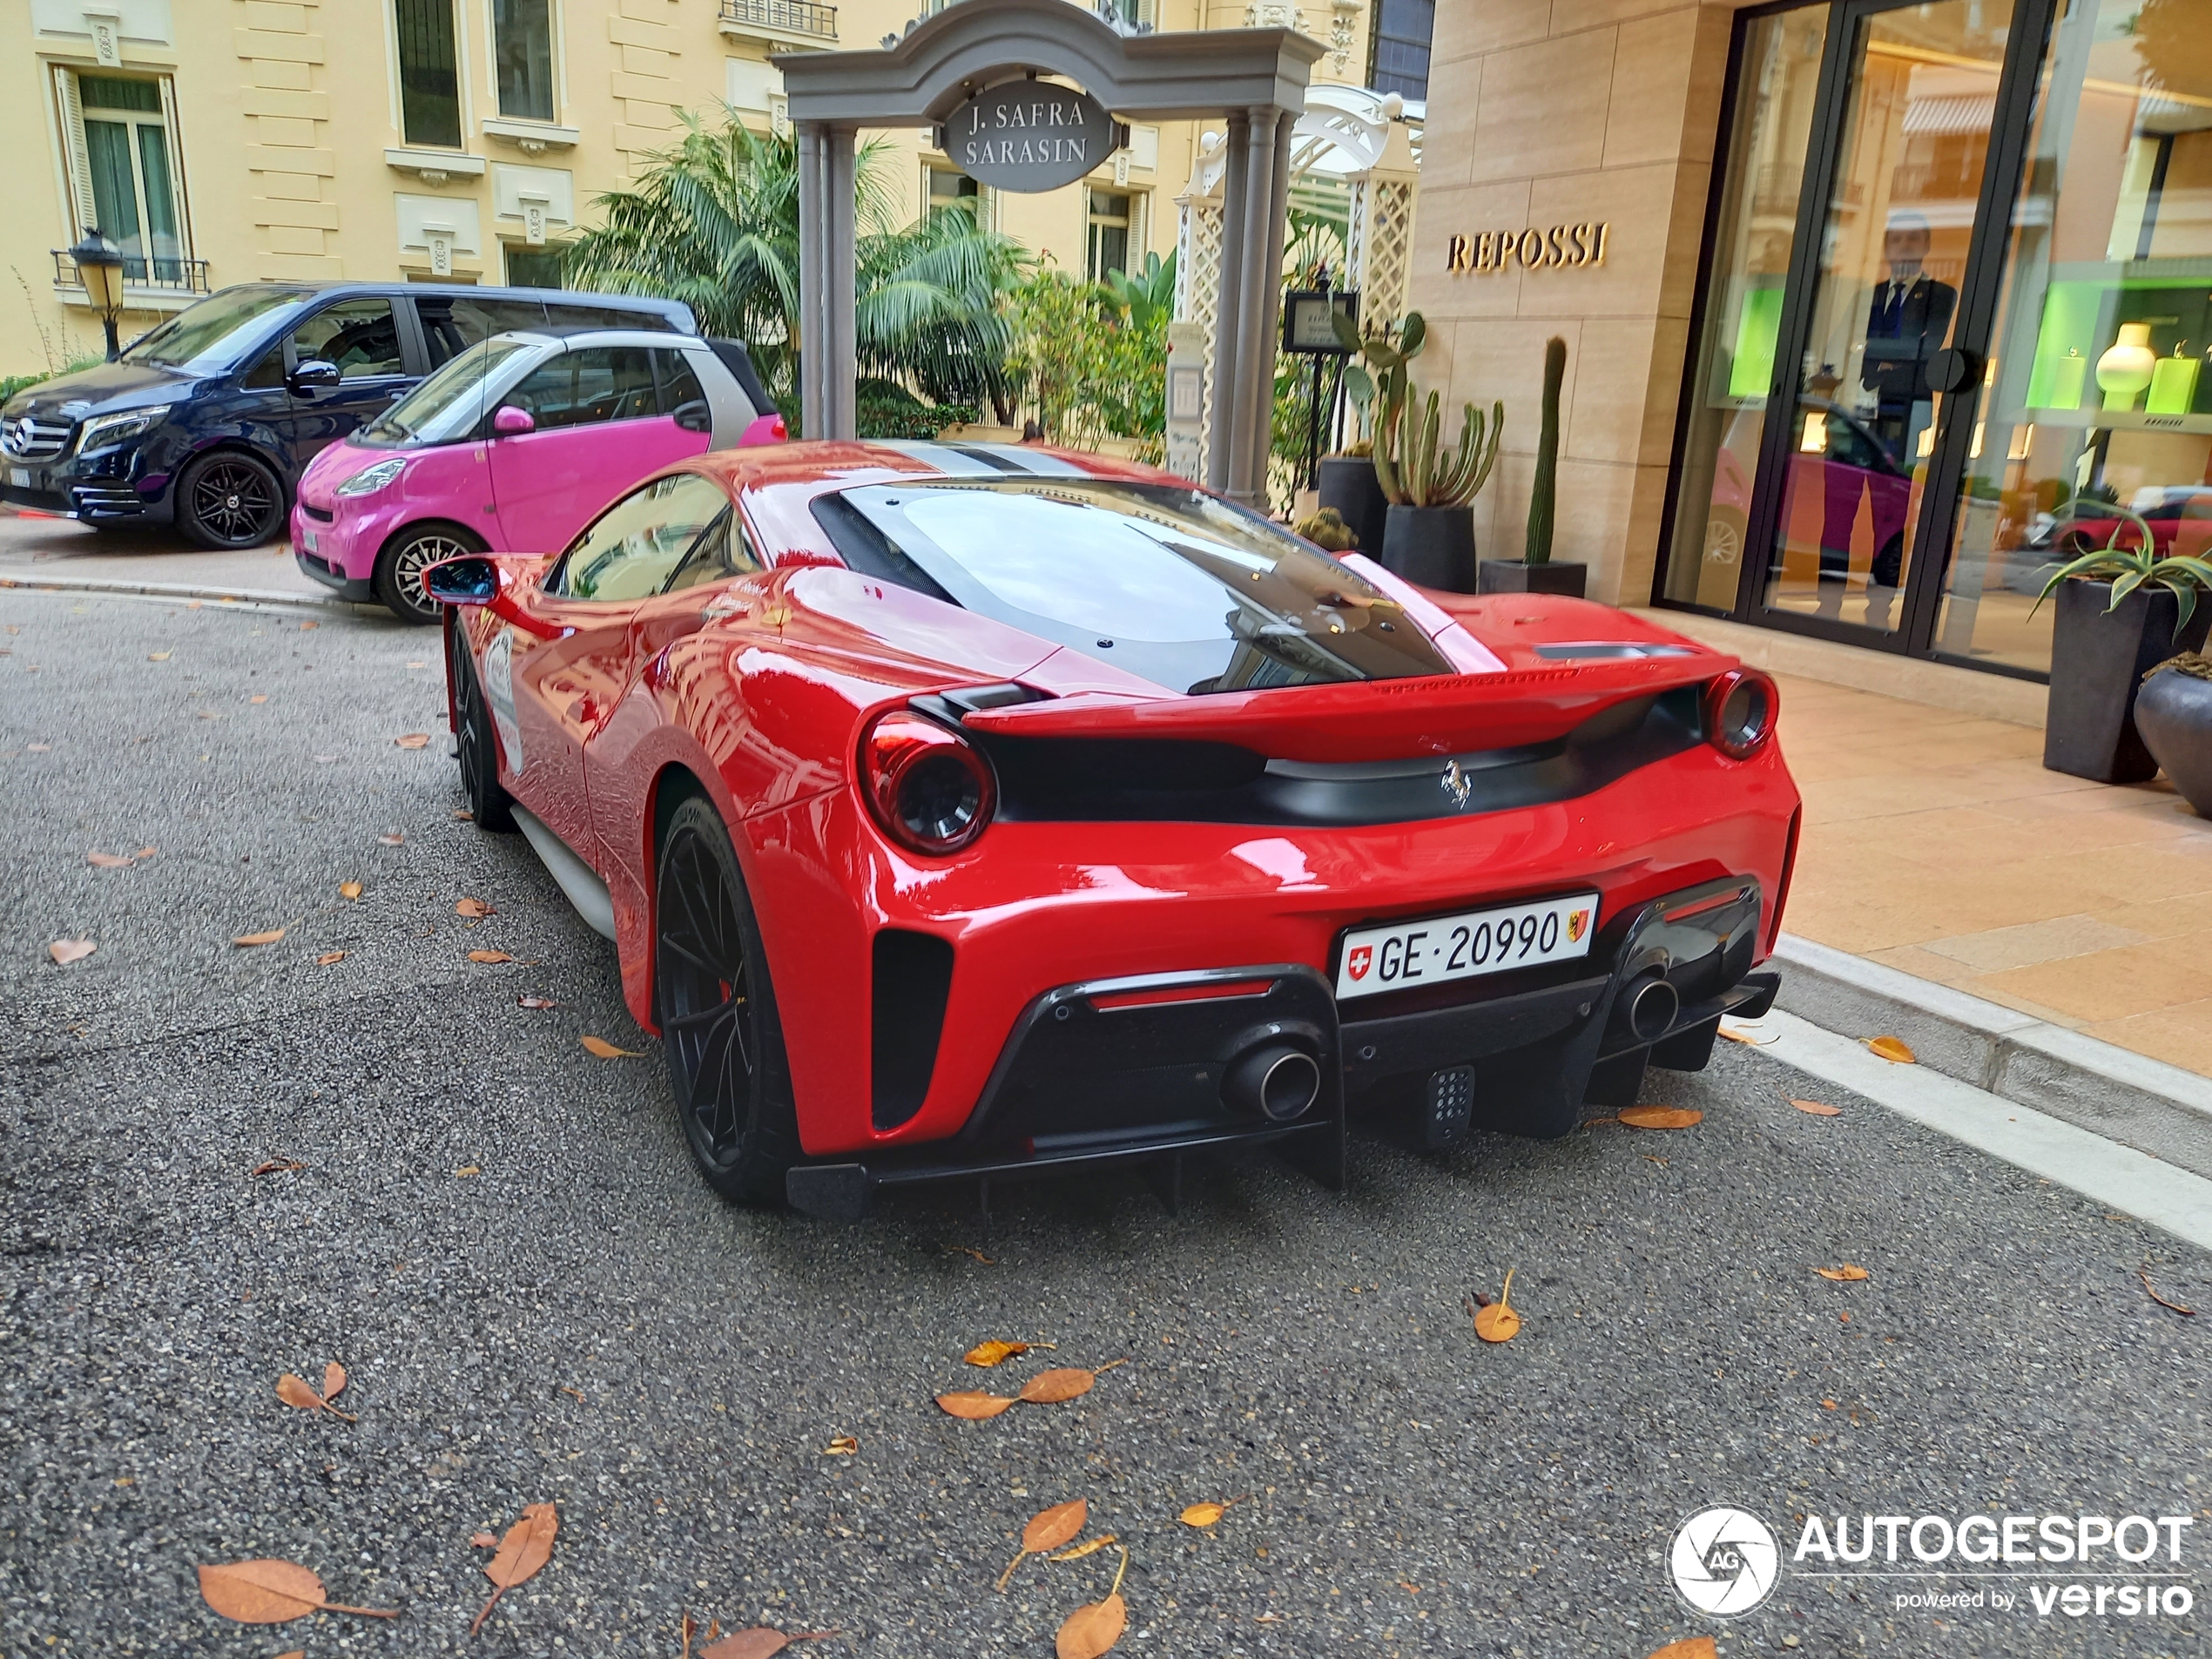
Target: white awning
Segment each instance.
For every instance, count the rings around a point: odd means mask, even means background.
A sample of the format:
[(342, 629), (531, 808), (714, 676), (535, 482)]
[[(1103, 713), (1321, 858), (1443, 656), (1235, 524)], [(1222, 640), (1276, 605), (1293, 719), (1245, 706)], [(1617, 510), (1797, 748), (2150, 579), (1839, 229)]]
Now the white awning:
[(1911, 99), (1902, 125), (1903, 132), (1938, 135), (1988, 132), (1993, 125), (1995, 95), (1989, 94), (1937, 96)]

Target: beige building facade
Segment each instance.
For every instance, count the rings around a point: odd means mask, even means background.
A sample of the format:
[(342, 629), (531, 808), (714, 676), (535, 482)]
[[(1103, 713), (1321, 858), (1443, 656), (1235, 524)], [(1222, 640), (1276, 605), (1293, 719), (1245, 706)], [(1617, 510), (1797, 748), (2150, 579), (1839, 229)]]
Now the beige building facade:
[[(631, 183), (651, 156), (680, 138), (682, 111), (717, 119), (725, 103), (762, 132), (784, 125), (777, 53), (873, 44), (907, 28), (918, 0), (13, 0), (0, 10), (0, 148), (16, 162), (0, 228), (0, 376), (54, 368), (98, 350), (100, 330), (63, 251), (96, 223), (127, 255), (125, 340), (206, 291), (267, 279), (429, 280), (545, 284), (560, 242), (591, 220), (593, 198)], [(1038, 196), (981, 194), (982, 217), (1069, 272), (1095, 273), (1170, 252), (1200, 133), (1187, 125), (1133, 128), (1129, 147), (1083, 183)], [(1365, 0), (1214, 3), (1212, 0), (1123, 0), (1126, 23), (1172, 30), (1288, 23), (1325, 40), (1322, 77), (1358, 82), (1366, 64)], [(921, 133), (885, 132), (882, 176), (905, 219), (974, 188)]]
[(1444, 0), (1436, 9), (1412, 291), (1432, 341), (1415, 380), (1507, 409), (1503, 455), (1476, 513), (1485, 556), (1521, 557), (1534, 466), (1544, 341), (1559, 334), (1570, 352), (1561, 416), (1555, 557), (1587, 563), (1590, 595), (2033, 681), (2049, 677), (2056, 606), (2038, 597), (2065, 561), (2108, 545), (2205, 557), (2212, 537), (2212, 0), (1780, 0), (1750, 7), (1668, 0)]

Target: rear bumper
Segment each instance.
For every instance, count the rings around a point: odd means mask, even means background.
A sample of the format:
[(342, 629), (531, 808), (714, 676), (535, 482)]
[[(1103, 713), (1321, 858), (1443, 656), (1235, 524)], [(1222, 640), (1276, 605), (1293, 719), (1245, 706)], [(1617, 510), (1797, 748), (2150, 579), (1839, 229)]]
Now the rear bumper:
[[(1579, 1126), (1586, 1101), (1607, 1098), (1611, 1076), (1632, 1089), (1647, 1059), (1684, 1070), (1703, 1068), (1723, 1016), (1757, 1017), (1771, 1005), (1779, 977), (1751, 971), (1764, 908), (1757, 880), (1733, 878), (1700, 883), (1642, 905), (1606, 927), (1588, 957), (1528, 988), (1453, 1001), (1374, 1013), (1339, 1004), (1313, 968), (1285, 963), (1092, 981), (1059, 988), (1037, 999), (1019, 1020), (965, 1129), (956, 1139), (793, 1169), (786, 1192), (795, 1209), (846, 1220), (865, 1215), (875, 1189), (934, 1181), (1062, 1173), (1113, 1164), (1163, 1164), (1176, 1174), (1185, 1155), (1281, 1146), (1334, 1187), (1342, 1185), (1347, 1105), (1413, 1106), (1418, 1139), (1431, 1149), (1450, 1145), (1472, 1128), (1497, 1128), (1553, 1137)], [(1320, 1082), (1308, 1106), (1279, 1122), (1238, 1092), (1251, 1055), (1290, 1049), (1315, 1061)]]

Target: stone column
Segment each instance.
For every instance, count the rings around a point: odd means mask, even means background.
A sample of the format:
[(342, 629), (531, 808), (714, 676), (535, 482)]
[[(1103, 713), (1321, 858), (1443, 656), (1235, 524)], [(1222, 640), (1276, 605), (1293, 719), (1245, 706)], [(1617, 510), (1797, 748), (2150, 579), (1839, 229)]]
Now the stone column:
[(1213, 333), (1212, 427), (1209, 435), (1206, 483), (1216, 491), (1227, 490), (1237, 419), (1236, 388), (1240, 385), (1238, 320), (1244, 249), (1244, 212), (1250, 132), (1245, 116), (1231, 112), (1227, 124), (1219, 286)]
[(799, 202), (799, 382), (803, 436), (815, 438), (827, 432), (830, 413), (823, 397), (823, 374), (830, 355), (822, 300), (826, 287), (825, 254), (822, 235), (827, 208), (821, 167), (824, 133), (819, 123), (806, 120), (797, 124)]
[(1291, 176), (1290, 154), (1296, 118), (1285, 111), (1277, 119), (1268, 225), (1267, 250), (1258, 324), (1258, 359), (1257, 367), (1245, 369), (1258, 382), (1258, 414), (1251, 436), (1254, 498), (1248, 503), (1265, 511), (1270, 504), (1269, 488), (1273, 388), (1279, 336), (1282, 286), (1281, 273), (1286, 250), (1287, 196)]
[(856, 229), (856, 161), (854, 129), (839, 125), (826, 132), (827, 201), (822, 235), (826, 239), (825, 304), (828, 353), (825, 366), (825, 402), (828, 414), (823, 435), (850, 440), (857, 435)]
[(1227, 490), (1231, 498), (1250, 506), (1258, 502), (1265, 492), (1254, 478), (1254, 423), (1264, 421), (1271, 407), (1269, 342), (1263, 334), (1270, 308), (1266, 294), (1277, 284), (1271, 281), (1266, 258), (1274, 237), (1269, 219), (1276, 201), (1275, 169), (1284, 121), (1279, 110), (1262, 105), (1248, 111), (1249, 131), (1239, 216), (1234, 233), (1241, 242), (1236, 331), (1236, 380), (1228, 388), (1236, 419), (1231, 428)]

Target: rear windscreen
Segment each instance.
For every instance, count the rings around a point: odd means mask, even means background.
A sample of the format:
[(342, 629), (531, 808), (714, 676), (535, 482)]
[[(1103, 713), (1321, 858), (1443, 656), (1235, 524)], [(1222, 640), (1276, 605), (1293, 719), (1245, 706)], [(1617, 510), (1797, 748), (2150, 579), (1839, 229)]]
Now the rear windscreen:
[(1104, 480), (1014, 476), (950, 479), (851, 489), (817, 502), (817, 516), (851, 567), (938, 596), (1167, 687), (1196, 694), (1274, 686), (1451, 674), (1455, 670), (1394, 602), (1349, 569), (1266, 520), (1190, 487)]

